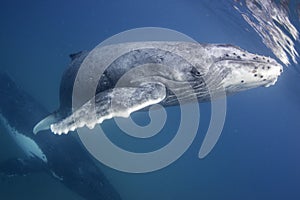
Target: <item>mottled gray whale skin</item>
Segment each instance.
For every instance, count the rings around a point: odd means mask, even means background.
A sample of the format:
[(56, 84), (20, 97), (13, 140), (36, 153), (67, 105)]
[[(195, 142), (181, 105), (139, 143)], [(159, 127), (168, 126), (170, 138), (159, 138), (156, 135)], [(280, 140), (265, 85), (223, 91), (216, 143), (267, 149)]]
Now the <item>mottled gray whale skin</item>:
[[(151, 105), (158, 103), (164, 106), (171, 106), (186, 102), (195, 101), (192, 97), (196, 95), (196, 101), (201, 102), (210, 101), (212, 94), (216, 96), (223, 91), (228, 95), (260, 86), (267, 87), (274, 84), (282, 71), (282, 66), (271, 58), (250, 53), (238, 47), (232, 45), (212, 44), (203, 44), (188, 42), (134, 42), (106, 46), (98, 51), (84, 52), (72, 55), (72, 61), (69, 68), (65, 72), (62, 78), (60, 90), (60, 108), (55, 112), (37, 124), (34, 129), (35, 133), (44, 129), (51, 128), (52, 132), (60, 134), (69, 132), (85, 125), (91, 128), (105, 120), (114, 117), (128, 117), (132, 112), (146, 108)], [(78, 70), (84, 60), (90, 56), (104, 62), (103, 52), (109, 52), (111, 56), (123, 50), (123, 54), (115, 59), (98, 78), (99, 82), (96, 91), (95, 97), (91, 99), (86, 98), (85, 91), (89, 90), (90, 84), (87, 78), (79, 81), (86, 82), (77, 98), (83, 98), (81, 102), (87, 102), (72, 113), (72, 98), (74, 83)], [(86, 77), (93, 77), (95, 72), (93, 68), (83, 71)], [(92, 103), (95, 103), (95, 112), (93, 108)]]
[[(72, 137), (58, 137), (54, 134), (50, 134), (50, 130), (46, 130), (44, 134), (40, 134), (36, 135), (32, 133), (32, 129), (37, 120), (44, 116), (49, 112), (32, 97), (18, 87), (7, 74), (0, 73), (0, 126), (16, 143), (24, 153), (24, 157), (18, 158), (12, 158), (6, 161), (0, 162), (0, 177), (24, 176), (37, 172), (45, 172), (85, 199), (92, 200), (119, 200), (121, 199), (118, 193), (110, 183), (102, 172), (92, 159), (88, 153), (76, 138)], [(38, 190), (38, 186), (34, 189)]]

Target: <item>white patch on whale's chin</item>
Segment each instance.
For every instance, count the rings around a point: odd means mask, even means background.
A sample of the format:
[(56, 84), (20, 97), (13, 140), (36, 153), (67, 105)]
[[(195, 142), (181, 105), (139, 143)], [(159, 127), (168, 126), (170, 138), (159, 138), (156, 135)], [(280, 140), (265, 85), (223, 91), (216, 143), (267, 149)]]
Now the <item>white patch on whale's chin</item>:
[[(222, 82), (224, 87), (228, 90), (233, 92), (237, 92), (254, 88), (259, 87), (268, 87), (275, 84), (278, 78), (282, 72), (282, 66), (273, 59), (269, 58), (256, 56), (257, 62), (253, 61), (245, 61), (245, 63), (238, 61), (224, 61), (221, 63), (228, 66), (231, 68), (231, 72)], [(266, 60), (268, 61), (261, 62), (257, 59)], [(251, 62), (253, 62), (251, 66)]]
[(5, 128), (10, 135), (21, 149), (22, 149), (26, 156), (39, 158), (45, 162), (47, 162), (47, 159), (45, 155), (36, 143), (30, 138), (21, 133), (9, 124), (5, 117), (1, 114), (0, 115), (0, 123), (4, 125)]

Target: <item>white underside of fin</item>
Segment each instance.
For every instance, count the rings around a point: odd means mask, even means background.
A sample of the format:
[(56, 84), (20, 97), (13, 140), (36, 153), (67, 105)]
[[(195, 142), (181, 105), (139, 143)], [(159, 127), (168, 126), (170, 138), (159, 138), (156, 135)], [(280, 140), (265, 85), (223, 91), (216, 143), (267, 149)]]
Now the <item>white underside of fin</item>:
[(4, 125), (5, 128), (10, 135), (17, 144), (22, 150), (25, 154), (26, 156), (31, 157), (35, 157), (39, 158), (45, 162), (47, 162), (47, 159), (45, 155), (39, 147), (35, 142), (35, 141), (21, 133), (9, 124), (8, 122), (3, 115), (0, 114), (0, 123)]

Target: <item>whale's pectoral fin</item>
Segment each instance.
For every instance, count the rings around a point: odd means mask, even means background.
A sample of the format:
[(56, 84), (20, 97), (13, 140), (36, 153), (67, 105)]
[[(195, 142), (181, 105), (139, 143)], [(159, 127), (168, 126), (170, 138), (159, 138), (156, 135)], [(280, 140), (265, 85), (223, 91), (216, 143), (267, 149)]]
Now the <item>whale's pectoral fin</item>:
[(144, 83), (139, 86), (135, 87), (119, 87), (99, 93), (93, 98), (86, 103), (78, 109), (73, 112), (70, 116), (61, 121), (50, 126), (52, 132), (60, 134), (63, 133), (67, 133), (81, 127), (85, 126), (92, 128), (97, 124), (101, 124), (104, 120), (116, 117), (128, 117), (133, 112), (144, 108), (149, 106), (161, 102), (165, 98), (166, 94), (166, 89), (164, 85), (160, 83)]
[(43, 171), (47, 168), (45, 168), (45, 162), (44, 164), (41, 160), (34, 158), (12, 158), (5, 161), (1, 162), (0, 163), (0, 176), (3, 177), (21, 176), (25, 176), (32, 173), (37, 172)]

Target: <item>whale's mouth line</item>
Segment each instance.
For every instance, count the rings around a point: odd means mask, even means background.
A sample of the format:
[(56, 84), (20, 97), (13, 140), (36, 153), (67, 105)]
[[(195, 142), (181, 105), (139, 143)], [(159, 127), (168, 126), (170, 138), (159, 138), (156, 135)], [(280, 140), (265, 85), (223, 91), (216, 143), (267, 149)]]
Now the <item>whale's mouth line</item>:
[(278, 65), (275, 61), (267, 60), (251, 60), (247, 59), (247, 60), (240, 58), (242, 59), (226, 58), (221, 58), (214, 63), (217, 63), (227, 61), (231, 61), (237, 63), (252, 64), (265, 64), (274, 65)]

